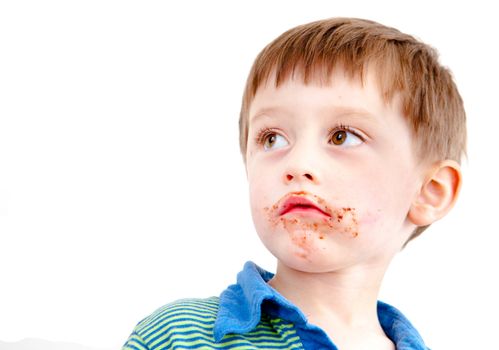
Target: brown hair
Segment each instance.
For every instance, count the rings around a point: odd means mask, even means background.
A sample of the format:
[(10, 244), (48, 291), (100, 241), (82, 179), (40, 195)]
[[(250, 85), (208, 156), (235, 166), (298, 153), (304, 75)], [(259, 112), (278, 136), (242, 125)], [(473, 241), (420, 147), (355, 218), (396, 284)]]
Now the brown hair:
[[(244, 92), (239, 122), (241, 152), (245, 161), (248, 136), (249, 107), (259, 87), (274, 76), (276, 87), (299, 72), (304, 82), (314, 81), (327, 82), (333, 70), (339, 66), (351, 78), (358, 78), (363, 81), (368, 67), (374, 68), (381, 95), (385, 102), (390, 102), (396, 93), (401, 95), (402, 111), (413, 131), (415, 149), (421, 161), (431, 161), (449, 159), (459, 162), (466, 149), (466, 118), (462, 100), (449, 70), (439, 64), (437, 52), (429, 46), (402, 32), (369, 20), (349, 18), (331, 18), (296, 27), (285, 32), (262, 50), (255, 60), (248, 77)], [(410, 239), (420, 234), (427, 227), (418, 227)]]

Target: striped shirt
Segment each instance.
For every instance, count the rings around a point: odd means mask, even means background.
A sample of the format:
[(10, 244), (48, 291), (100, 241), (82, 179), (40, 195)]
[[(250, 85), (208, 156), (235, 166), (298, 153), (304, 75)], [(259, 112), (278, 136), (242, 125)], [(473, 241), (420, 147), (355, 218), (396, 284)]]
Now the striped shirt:
[[(322, 329), (307, 322), (305, 315), (295, 306), (267, 284), (273, 275), (249, 261), (238, 275), (237, 284), (229, 286), (220, 296), (203, 299), (184, 299), (164, 306), (140, 322), (136, 327), (123, 348), (125, 350), (201, 349), (338, 349)], [(428, 350), (419, 334), (407, 319), (397, 309), (378, 301), (378, 317), (387, 336), (395, 343), (398, 350)]]

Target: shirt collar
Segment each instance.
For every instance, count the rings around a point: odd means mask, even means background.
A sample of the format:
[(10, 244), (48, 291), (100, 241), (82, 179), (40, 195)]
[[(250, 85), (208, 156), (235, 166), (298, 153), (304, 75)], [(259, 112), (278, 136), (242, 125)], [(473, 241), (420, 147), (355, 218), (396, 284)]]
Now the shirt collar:
[[(247, 262), (237, 277), (237, 284), (231, 285), (221, 294), (219, 309), (214, 327), (214, 337), (216, 342), (220, 342), (224, 336), (231, 333), (242, 334), (249, 332), (257, 326), (261, 318), (262, 309), (268, 314), (274, 317), (278, 317), (293, 323), (297, 326), (304, 326), (307, 322), (305, 315), (294, 305), (266, 283), (275, 275), (262, 269), (252, 262)], [(412, 350), (427, 349), (421, 337), (417, 331), (399, 310), (382, 302), (378, 302), (378, 316), (382, 327), (387, 335), (396, 345), (398, 350)]]
[(243, 334), (251, 331), (257, 326), (261, 319), (262, 304), (266, 303), (264, 309), (269, 314), (282, 313), (281, 317), (296, 324), (302, 324), (306, 323), (306, 318), (297, 307), (292, 304), (282, 296), (274, 289), (266, 283), (275, 275), (262, 269), (252, 262), (247, 262), (244, 266), (243, 270), (237, 275), (237, 284), (231, 285), (221, 294), (219, 309), (214, 327), (214, 337), (216, 342), (220, 342), (225, 335), (232, 333)]
[(396, 345), (398, 350), (424, 350), (428, 349), (419, 333), (411, 323), (399, 310), (394, 307), (380, 301), (378, 301), (377, 310), (380, 323), (385, 333)]

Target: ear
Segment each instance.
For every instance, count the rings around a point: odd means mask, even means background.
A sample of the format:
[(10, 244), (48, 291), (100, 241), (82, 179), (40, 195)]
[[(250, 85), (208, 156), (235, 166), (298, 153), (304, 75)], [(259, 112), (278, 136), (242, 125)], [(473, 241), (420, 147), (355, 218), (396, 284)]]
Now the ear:
[(431, 224), (446, 215), (454, 205), (457, 199), (462, 183), (462, 176), (461, 169), (458, 163), (452, 160), (445, 160), (433, 164), (428, 171), (419, 191), (412, 204), (408, 214), (409, 221), (418, 226), (426, 226)]

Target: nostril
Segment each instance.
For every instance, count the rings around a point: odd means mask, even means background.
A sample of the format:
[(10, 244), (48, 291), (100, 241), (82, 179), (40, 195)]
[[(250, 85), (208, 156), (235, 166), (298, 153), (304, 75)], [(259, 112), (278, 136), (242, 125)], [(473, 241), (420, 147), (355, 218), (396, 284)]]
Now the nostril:
[(288, 181), (292, 180), (293, 178), (293, 176), (289, 174), (287, 174), (286, 177)]
[(313, 180), (313, 177), (309, 174), (307, 173), (303, 175), (306, 177), (308, 178), (306, 179)]

